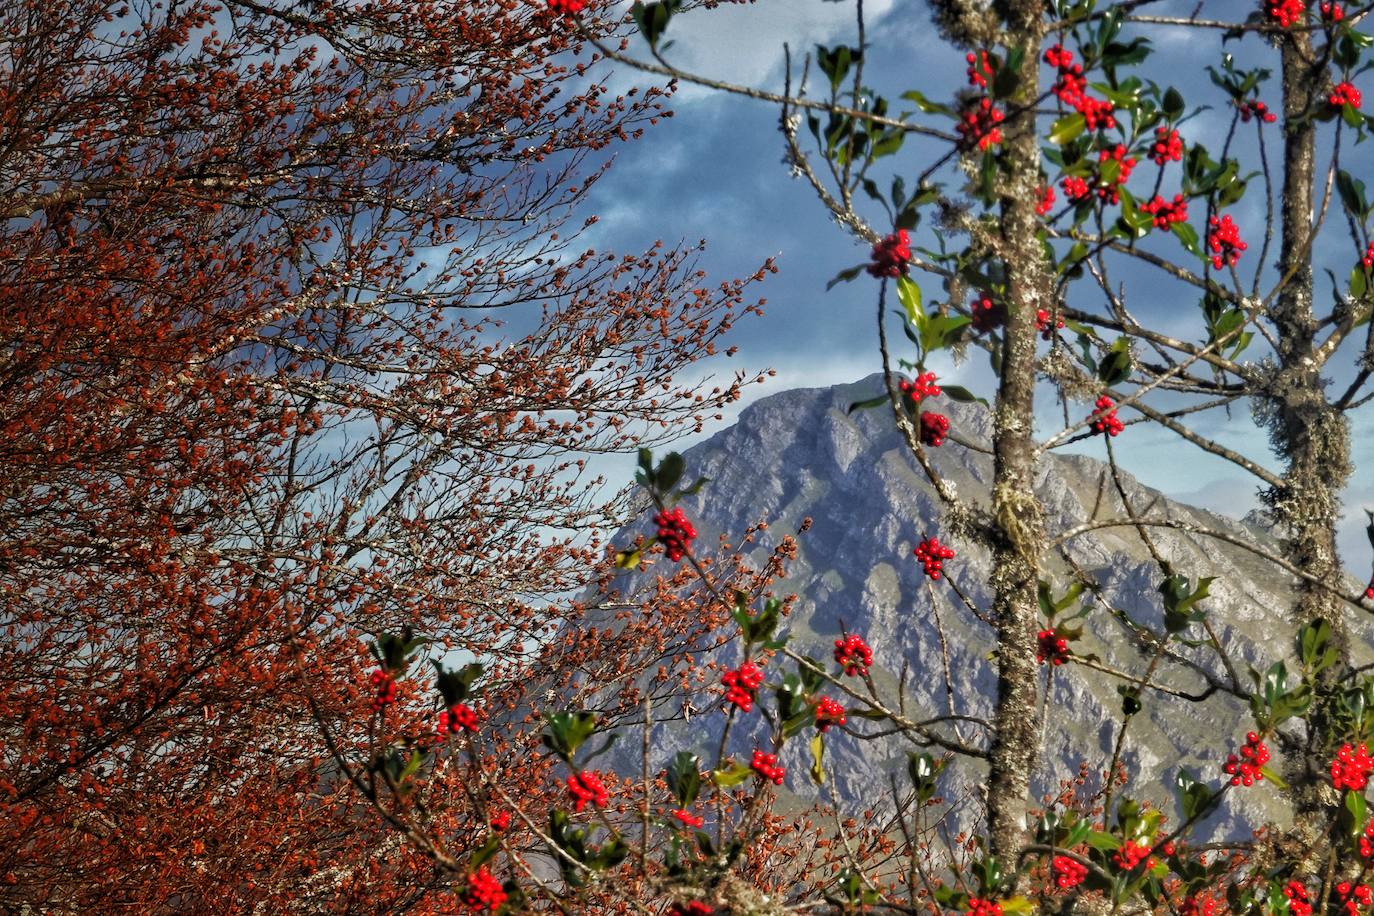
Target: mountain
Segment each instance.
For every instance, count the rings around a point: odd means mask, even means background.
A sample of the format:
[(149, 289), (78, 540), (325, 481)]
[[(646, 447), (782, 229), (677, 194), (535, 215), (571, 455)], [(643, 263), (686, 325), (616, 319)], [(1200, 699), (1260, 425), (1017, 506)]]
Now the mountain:
[[(935, 600), (943, 627), (958, 713), (990, 718), (996, 686), (993, 632), (958, 601), (943, 581), (930, 590), (911, 549), (926, 534), (951, 543), (941, 524), (941, 505), (895, 429), (888, 408), (846, 413), (849, 405), (883, 391), (881, 374), (848, 385), (786, 391), (749, 405), (736, 424), (685, 452), (688, 480), (704, 474), (711, 483), (682, 504), (700, 532), (699, 544), (712, 544), (719, 532), (734, 536), (759, 519), (770, 525), (752, 552), (759, 557), (809, 516), (813, 523), (777, 592), (799, 594), (798, 606), (784, 623), (793, 649), (828, 660), (841, 626), (866, 638), (875, 651), (874, 676), (885, 698), (894, 696), (903, 661), (910, 666), (904, 702), (912, 720), (948, 712)], [(1261, 669), (1291, 654), (1292, 636), (1281, 620), (1291, 594), (1290, 578), (1242, 548), (1197, 535), (1152, 528), (1155, 543), (1178, 572), (1193, 578), (1216, 576), (1203, 608), (1247, 689), (1249, 664)], [(1176, 809), (1167, 799), (1180, 765), (1218, 786), (1222, 762), (1253, 726), (1244, 703), (1220, 690), (1199, 704), (1158, 691), (1144, 691), (1142, 712), (1132, 720), (1122, 759), (1134, 780), (1125, 792)], [(1052, 792), (1084, 762), (1099, 772), (1110, 758), (1121, 715), (1120, 678), (1073, 663), (1053, 672), (1037, 792)], [(1161, 628), (1160, 573), (1132, 527), (1095, 530), (1068, 542), (1067, 554), (1104, 587), (1105, 604), (1157, 629)], [(1050, 454), (1041, 463), (1034, 488), (1046, 507), (1051, 536), (1089, 519), (1101, 494), (1098, 517), (1122, 517), (1122, 508), (1103, 462), (1082, 455)], [(904, 773), (910, 743), (896, 737), (861, 742), (831, 730), (825, 751), (840, 799), (867, 806), (889, 796), (888, 772)], [(1149, 651), (1103, 603), (1093, 602), (1072, 651), (1138, 677), (1149, 664)], [(1260, 519), (1241, 521), (1176, 502), (1124, 475), (1124, 486), (1136, 508), (1275, 548)], [(930, 451), (935, 465), (964, 498), (988, 505), (992, 455), (949, 442)], [(1217, 835), (1248, 833), (1251, 825), (1285, 818), (1274, 792), (1260, 785), (1230, 794), (1205, 831)], [(713, 749), (724, 717), (718, 713), (659, 727), (654, 736), (657, 766), (679, 749)], [(952, 541), (959, 556), (945, 563), (946, 571), (980, 609), (990, 605), (988, 555), (966, 543)], [(940, 400), (956, 436), (988, 449), (992, 425), (987, 407)], [(805, 733), (784, 748), (789, 783), (803, 798), (815, 795), (806, 782), (810, 759)], [(1157, 678), (1178, 692), (1196, 695), (1207, 691), (1207, 679), (1184, 664), (1165, 660)], [(756, 714), (735, 727), (731, 750), (744, 756), (765, 735), (766, 723)], [(1230, 683), (1214, 652), (1202, 647), (1183, 650), (1218, 680)], [(977, 789), (978, 767), (963, 764), (945, 780)], [(1057, 596), (1071, 583), (1067, 565), (1056, 558), (1050, 577)], [(977, 817), (976, 798), (956, 818), (965, 827)], [(851, 725), (870, 733), (882, 725), (851, 717)], [(1116, 442), (1128, 465), (1130, 430)], [(639, 760), (625, 759), (617, 769), (637, 773)], [(642, 521), (616, 538), (622, 543), (645, 526)], [(721, 661), (738, 664), (738, 647), (731, 647)], [(964, 737), (978, 741), (978, 727), (965, 726)], [(771, 663), (770, 679), (792, 664)], [(1185, 636), (1203, 637), (1196, 624)]]

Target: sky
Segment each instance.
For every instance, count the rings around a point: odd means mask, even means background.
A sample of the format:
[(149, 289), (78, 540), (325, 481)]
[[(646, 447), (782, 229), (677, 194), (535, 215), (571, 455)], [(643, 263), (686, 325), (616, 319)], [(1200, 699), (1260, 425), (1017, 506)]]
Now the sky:
[[(656, 240), (709, 243), (700, 264), (715, 280), (751, 274), (767, 257), (776, 257), (780, 272), (755, 289), (769, 300), (763, 317), (740, 321), (727, 342), (740, 347), (736, 358), (708, 363), (723, 378), (737, 368), (777, 372), (766, 384), (748, 386), (741, 406), (780, 390), (851, 383), (880, 369), (874, 311), (877, 282), (865, 276), (827, 292), (824, 285), (841, 270), (868, 260), (866, 247), (833, 222), (806, 183), (789, 175), (773, 105), (688, 86), (672, 99), (675, 116), (648, 130), (642, 140), (621, 146), (612, 170), (593, 188), (587, 207), (601, 219), (584, 240), (599, 247), (623, 251), (641, 250)], [(755, 4), (696, 11), (673, 19), (667, 58), (686, 71), (776, 91), (782, 88), (783, 44), (790, 43), (795, 60), (817, 44), (854, 43), (853, 3), (828, 0), (757, 0)], [(964, 58), (935, 35), (924, 0), (867, 0), (869, 47), (865, 81), (892, 99), (917, 86), (932, 98), (947, 99), (964, 86)], [(1145, 483), (1184, 501), (1240, 516), (1259, 505), (1255, 486), (1244, 472), (1185, 443), (1164, 428), (1131, 425), (1116, 444), (1123, 465)], [(1219, 63), (1223, 48), (1217, 31), (1171, 29), (1150, 34), (1156, 50), (1142, 72), (1148, 76), (1186, 73), (1183, 89), (1190, 106), (1211, 106), (1181, 128), (1185, 141), (1201, 139), (1215, 152), (1230, 115), (1227, 96), (1209, 82), (1201, 65)], [(1367, 406), (1352, 416), (1356, 470), (1347, 490), (1341, 555), (1355, 576), (1367, 577), (1371, 565), (1363, 507), (1374, 508), (1374, 410)], [(1128, 305), (1142, 322), (1196, 341), (1202, 331), (1195, 297), (1160, 283), (1157, 274), (1126, 267), (1114, 278), (1127, 289)], [(1251, 422), (1247, 408), (1239, 405), (1229, 416), (1217, 410), (1195, 417), (1195, 428), (1277, 470), (1264, 433)], [(931, 366), (943, 379), (991, 395), (991, 378), (984, 358), (976, 351), (960, 366), (943, 355)], [(1224, 46), (1246, 65), (1277, 65), (1276, 54), (1255, 37)], [(1242, 227), (1264, 224), (1263, 195), (1255, 188), (1231, 212)], [(1346, 145), (1341, 162), (1356, 175), (1371, 169), (1367, 150)], [(632, 478), (632, 458), (597, 462), (613, 483)], [(617, 90), (652, 78), (618, 64), (610, 85)], [(926, 160), (905, 150), (887, 160), (912, 177)], [(1239, 0), (1205, 3), (1202, 16), (1237, 15)], [(1342, 247), (1325, 258), (1344, 277), (1353, 259)], [(1156, 14), (1188, 14), (1196, 2), (1153, 4)], [(1093, 439), (1069, 448), (1103, 458), (1103, 445)], [(684, 447), (728, 426), (729, 418), (682, 442)], [(1349, 355), (1338, 358), (1337, 383), (1349, 376)], [(874, 204), (863, 212), (877, 227), (885, 218)], [(1276, 105), (1278, 87), (1271, 82), (1260, 97)], [(1047, 410), (1042, 431), (1047, 436), (1059, 427)], [(926, 301), (940, 297), (939, 285), (925, 283)], [(1073, 305), (1095, 309), (1087, 284), (1077, 284), (1091, 300)], [(1142, 161), (1137, 172), (1153, 176), (1154, 164)], [(1355, 83), (1374, 93), (1374, 76)], [(1269, 142), (1278, 145), (1278, 125), (1270, 125)], [(1259, 246), (1255, 243), (1244, 266), (1254, 265)], [(1163, 185), (1177, 184), (1177, 164)], [(636, 39), (630, 52), (643, 54), (645, 45)]]

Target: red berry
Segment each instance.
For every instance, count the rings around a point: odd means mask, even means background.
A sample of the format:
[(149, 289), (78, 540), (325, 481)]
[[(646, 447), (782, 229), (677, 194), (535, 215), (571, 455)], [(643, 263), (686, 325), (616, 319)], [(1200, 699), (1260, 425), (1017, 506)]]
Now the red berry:
[(456, 703), (444, 711), (440, 712), (438, 717), (437, 730), (440, 735), (457, 734), (464, 730), (475, 733), (479, 728), (479, 713), (463, 703)]
[(1232, 266), (1236, 264), (1242, 252), (1248, 247), (1240, 238), (1239, 231), (1229, 215), (1219, 217), (1211, 216), (1208, 245), (1213, 254), (1211, 258), (1214, 268), (1221, 269), (1223, 265)]
[(1113, 855), (1113, 860), (1120, 870), (1128, 871), (1134, 869), (1144, 861), (1146, 869), (1153, 868), (1154, 860), (1149, 858), (1150, 844), (1127, 839)]
[(920, 415), (920, 439), (923, 445), (935, 447), (942, 445), (950, 427), (949, 419), (942, 414), (926, 411)]
[(1153, 216), (1153, 224), (1156, 228), (1167, 229), (1173, 224), (1187, 221), (1187, 203), (1182, 194), (1176, 194), (1172, 202), (1165, 201), (1163, 197), (1156, 195), (1151, 201), (1141, 204), (1139, 209)]
[(371, 701), (372, 709), (379, 712), (395, 702), (397, 693), (397, 686), (391, 673), (382, 669), (377, 669), (370, 674), (369, 681), (375, 692)]
[(682, 509), (679, 507), (674, 509), (661, 511), (655, 517), (658, 540), (664, 544), (665, 554), (670, 561), (677, 562), (688, 552), (689, 544), (697, 535), (696, 530), (688, 520)]
[(1181, 161), (1183, 153), (1183, 145), (1178, 131), (1169, 127), (1160, 127), (1155, 130), (1156, 139), (1151, 148), (1151, 158), (1156, 164), (1163, 166), (1169, 161)]
[(1289, 900), (1289, 908), (1291, 916), (1310, 916), (1312, 909), (1305, 885), (1295, 880), (1287, 883), (1282, 891)]
[(870, 648), (860, 636), (851, 634), (844, 638), (835, 640), (834, 659), (844, 669), (844, 673), (850, 676), (866, 676), (873, 663), (873, 654)]
[(1087, 81), (1082, 66), (1073, 62), (1073, 53), (1057, 44), (1044, 51), (1043, 60), (1058, 70), (1058, 78), (1052, 89), (1062, 103), (1084, 115), (1087, 130), (1113, 129), (1117, 126), (1113, 113), (1115, 105), (1107, 100), (1097, 99), (1087, 95)]
[(700, 901), (690, 901), (684, 904), (680, 903), (674, 903), (664, 916), (713, 916), (715, 910), (710, 906)]
[(1037, 635), (1037, 662), (1043, 664), (1048, 661), (1055, 666), (1063, 665), (1069, 661), (1069, 648), (1067, 640), (1059, 635), (1055, 629), (1043, 629)]
[(482, 866), (468, 878), (467, 886), (462, 898), (464, 905), (472, 912), (494, 911), (500, 908), (508, 897), (501, 884), (486, 867)]
[(704, 818), (694, 815), (689, 811), (685, 809), (678, 809), (670, 812), (672, 816), (681, 822), (685, 827), (696, 828), (703, 826), (704, 822)]
[(866, 270), (871, 276), (895, 278), (906, 274), (911, 257), (909, 234), (906, 229), (900, 229), (895, 233), (887, 235), (873, 246), (871, 253), (871, 262)]
[(1347, 81), (1336, 84), (1328, 98), (1328, 102), (1332, 108), (1340, 108), (1349, 104), (1353, 109), (1358, 109), (1362, 103), (1362, 94), (1354, 85)]
[(972, 327), (979, 333), (990, 331), (1005, 324), (1006, 318), (1006, 310), (1004, 306), (993, 301), (989, 295), (983, 293), (969, 305)]
[(970, 898), (968, 913), (972, 916), (1003, 916), (1003, 909), (1000, 904), (994, 901), (986, 900), (978, 898)]
[(1224, 772), (1231, 776), (1231, 786), (1249, 786), (1263, 778), (1261, 769), (1270, 759), (1270, 751), (1255, 732), (1248, 732), (1246, 738), (1246, 742), (1239, 750), (1239, 754), (1229, 754), (1223, 768)]
[(1301, 19), (1305, 8), (1305, 0), (1266, 0), (1265, 7), (1267, 15), (1284, 28), (1289, 28)]
[(490, 819), (490, 825), (491, 829), (497, 832), (503, 832), (509, 828), (511, 817), (510, 813), (506, 811), (500, 811)]
[(1055, 200), (1055, 192), (1051, 184), (1037, 188), (1037, 194), (1038, 198), (1036, 206), (1036, 213), (1041, 216), (1045, 215), (1051, 210)]
[(1251, 100), (1247, 102), (1236, 102), (1239, 108), (1242, 121), (1249, 122), (1253, 116), (1265, 123), (1273, 123), (1276, 119), (1276, 115), (1269, 111), (1266, 104), (1258, 100)]
[(933, 580), (940, 580), (943, 561), (955, 557), (955, 552), (947, 546), (941, 544), (937, 538), (931, 537), (919, 542), (913, 550), (913, 554), (922, 564), (924, 573)]
[(986, 89), (990, 79), (994, 76), (988, 51), (980, 50), (966, 54), (966, 61), (969, 65), (967, 69), (967, 73), (970, 86)]
[(745, 661), (738, 669), (726, 671), (722, 676), (722, 682), (727, 688), (726, 701), (746, 712), (752, 711), (758, 687), (763, 683), (764, 675), (761, 669), (751, 661)]
[(609, 796), (596, 772), (587, 771), (570, 775), (566, 782), (567, 787), (574, 800), (574, 810), (581, 813), (589, 802), (599, 808), (605, 807), (609, 801)]
[(831, 725), (844, 725), (846, 721), (846, 711), (843, 705), (830, 697), (823, 697), (817, 704), (815, 710), (815, 724), (820, 732), (826, 732)]
[(1113, 399), (1106, 395), (1101, 395), (1095, 403), (1095, 409), (1091, 416), (1091, 427), (1094, 432), (1115, 437), (1124, 429), (1124, 424), (1117, 416)]
[(1063, 890), (1071, 889), (1084, 881), (1088, 872), (1086, 866), (1069, 857), (1060, 855), (1053, 858), (1052, 867), (1056, 886)]
[(753, 753), (750, 766), (761, 778), (771, 781), (776, 785), (781, 785), (785, 776), (785, 769), (777, 765), (776, 755), (767, 753), (757, 749)]
[(1333, 784), (1337, 789), (1349, 789), (1355, 791), (1363, 791), (1367, 786), (1371, 772), (1374, 772), (1374, 760), (1370, 757), (1366, 744), (1360, 744), (1357, 748), (1346, 742), (1341, 748), (1331, 765), (1331, 773)]
[(1206, 895), (1201, 896), (1191, 893), (1183, 902), (1179, 910), (1180, 916), (1215, 916), (1218, 906), (1217, 901)]
[(957, 126), (957, 130), (960, 136), (959, 149), (967, 151), (976, 148), (982, 152), (994, 145), (1002, 142), (1002, 136), (999, 125), (1004, 120), (1004, 113), (993, 105), (990, 99), (982, 98), (962, 116)]
[(1042, 339), (1048, 341), (1052, 339), (1056, 330), (1065, 328), (1065, 323), (1062, 317), (1054, 316), (1047, 309), (1037, 309), (1036, 318), (1037, 330), (1041, 333)]
[(932, 372), (926, 372), (918, 375), (914, 381), (900, 380), (899, 385), (900, 390), (918, 404), (927, 397), (939, 396), (943, 390), (936, 384), (937, 376)]

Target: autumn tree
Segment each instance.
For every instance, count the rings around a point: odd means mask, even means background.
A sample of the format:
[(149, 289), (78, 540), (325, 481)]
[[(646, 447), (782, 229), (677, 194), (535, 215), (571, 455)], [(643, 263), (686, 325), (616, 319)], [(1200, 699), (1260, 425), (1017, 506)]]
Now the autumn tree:
[[(585, 38), (545, 3), (133, 2), (20, 0), (1, 9), (0, 230), (4, 483), (0, 514), (0, 671), (0, 901), (21, 912), (451, 911), (462, 888), (367, 806), (388, 764), (379, 756), (354, 773), (337, 763), (365, 745), (370, 713), (388, 691), (367, 679), (370, 637), (414, 627), (441, 659), (502, 659), (485, 680), (512, 710), (530, 702), (502, 673), (530, 656), (560, 620), (543, 599), (582, 584), (602, 536), (624, 513), (586, 472), (586, 456), (655, 442), (696, 427), (739, 394), (743, 374), (717, 386), (683, 375), (751, 305), (740, 282), (708, 284), (689, 245), (624, 257), (595, 250), (579, 237), (595, 222), (578, 204), (606, 165), (601, 150), (632, 138), (661, 114), (661, 90), (610, 97)], [(459, 769), (445, 776), (454, 800), (431, 824), (467, 824)], [(480, 841), (470, 831), (447, 848), (453, 857)], [(539, 772), (513, 771), (512, 793)]]
[[(674, 506), (687, 479), (679, 457), (645, 458), (640, 475), (657, 533), (650, 542), (617, 545), (614, 564), (632, 568), (648, 553), (684, 565), (640, 596), (647, 606), (674, 611), (684, 599), (744, 656), (713, 688), (695, 679), (696, 661), (682, 658), (678, 693), (727, 712), (709, 727), (710, 745), (655, 772), (648, 764), (619, 790), (588, 770), (595, 733), (626, 723), (627, 697), (585, 689), (548, 713), (545, 744), (569, 775), (561, 806), (521, 805), (521, 845), (499, 830), (459, 871), (480, 886), (505, 867), (528, 874), (473, 907), (559, 906), (566, 892), (586, 906), (684, 913), (809, 910), (825, 904), (901, 912), (952, 910), (986, 916), (1030, 908), (1173, 913), (1360, 914), (1374, 904), (1366, 879), (1373, 831), (1366, 814), (1374, 683), (1352, 657), (1352, 632), (1374, 595), (1347, 575), (1336, 547), (1343, 492), (1352, 471), (1350, 417), (1372, 398), (1370, 202), (1356, 145), (1370, 128), (1358, 84), (1372, 39), (1363, 30), (1370, 6), (1281, 0), (1173, 5), (1145, 0), (934, 0), (918, 5), (967, 64), (965, 83), (876, 87), (866, 60), (875, 32), (856, 2), (854, 42), (789, 56), (782, 91), (733, 84), (674, 66), (666, 37), (689, 7), (667, 0), (634, 6), (625, 24), (634, 42), (580, 32), (607, 56), (653, 77), (693, 83), (776, 105), (788, 166), (811, 185), (830, 216), (872, 250), (835, 282), (870, 283), (886, 391), (855, 407), (886, 407), (943, 504), (939, 535), (918, 543), (916, 559), (933, 580), (971, 547), (992, 553), (991, 606), (980, 608), (950, 582), (951, 605), (992, 622), (988, 649), (997, 673), (993, 717), (966, 743), (944, 721), (913, 722), (865, 676), (882, 649), (857, 634), (836, 644), (834, 666), (785, 645), (784, 600), (766, 591), (787, 560), (737, 583), (728, 559), (694, 547), (692, 521)], [(1046, 672), (1087, 662), (1059, 614), (1102, 586), (1062, 551), (1066, 541), (1109, 527), (1134, 532), (1157, 564), (1160, 625), (1137, 625), (1144, 650), (1137, 670), (1119, 671), (1123, 700), (1112, 755), (1098, 773), (1064, 774), (1066, 794), (1043, 805), (1030, 781), (1040, 755)], [(888, 828), (871, 833), (840, 822), (830, 832), (768, 820), (775, 786), (787, 780), (772, 752), (807, 731), (821, 772), (825, 729), (843, 726), (848, 711), (940, 749), (912, 759), (904, 794), (895, 788)], [(1164, 671), (1198, 647), (1208, 652), (1198, 716), (1219, 693), (1244, 701), (1252, 712), (1214, 773), (1177, 775), (1178, 811), (1142, 809), (1120, 764), (1133, 718), (1155, 692), (1179, 693)], [(1249, 475), (1270, 511), (1280, 546), (1183, 523), (1129, 497), (1113, 443), (1150, 423)], [(1179, 568), (1158, 537), (1169, 528), (1241, 547), (1290, 578), (1291, 600), (1277, 611), (1293, 648), (1250, 676), (1208, 619), (1208, 571)], [(1066, 530), (1050, 530), (1033, 482), (1044, 454), (1085, 439), (1101, 441), (1110, 471), (1092, 514)], [(986, 817), (967, 858), (938, 852), (917, 829), (949, 755), (986, 767)], [(977, 398), (991, 403), (994, 476), (986, 494), (960, 494), (939, 477), (930, 450), (967, 447), (940, 408), (941, 398)], [(1211, 849), (1183, 845), (1229, 792), (1282, 792), (1293, 823)], [(1203, 432), (1200, 416), (1249, 407), (1270, 439), (1271, 455), (1247, 455)], [(977, 348), (991, 356), (992, 381), (980, 392), (944, 385), (931, 368), (938, 353)], [(1180, 34), (1211, 50), (1186, 73), (1156, 65), (1156, 48)], [(726, 734), (756, 713), (761, 747), (748, 763), (728, 756)], [(811, 836), (784, 877), (766, 872), (782, 838)], [(1163, 295), (1194, 310), (1185, 335), (1150, 308)], [(642, 734), (674, 704), (647, 685)], [(561, 874), (562, 883), (535, 882), (531, 848)], [(670, 629), (679, 648), (707, 649), (711, 636)], [(677, 819), (650, 814), (665, 793), (683, 807)], [(1058, 406), (1062, 428), (1045, 430), (1043, 404)], [(1240, 202), (1257, 200), (1263, 220), (1247, 219)], [(1224, 114), (1212, 128), (1196, 116), (1208, 107)], [(906, 342), (892, 334), (896, 306)]]

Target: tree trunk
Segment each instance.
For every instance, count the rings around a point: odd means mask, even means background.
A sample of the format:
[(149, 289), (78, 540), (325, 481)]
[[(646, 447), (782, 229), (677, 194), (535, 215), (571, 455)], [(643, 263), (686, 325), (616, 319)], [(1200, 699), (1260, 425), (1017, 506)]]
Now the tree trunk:
[[(1314, 344), (1318, 328), (1313, 309), (1313, 205), (1316, 162), (1316, 124), (1308, 113), (1325, 103), (1325, 66), (1314, 56), (1310, 31), (1296, 30), (1283, 36), (1281, 47), (1284, 123), (1279, 276), (1284, 282), (1271, 313), (1278, 342), (1278, 370), (1266, 395), (1264, 418), (1276, 450), (1285, 461), (1284, 486), (1266, 491), (1265, 498), (1284, 541), (1285, 555), (1299, 567), (1324, 580), (1338, 580), (1342, 572), (1335, 542), (1340, 493), (1350, 474), (1348, 425), (1343, 415), (1329, 403), (1323, 390)], [(1321, 674), (1304, 748), (1289, 755), (1286, 776), (1293, 789), (1295, 824), (1290, 840), (1307, 864), (1323, 860), (1338, 800), (1325, 780), (1334, 738), (1329, 729), (1329, 701), (1348, 660), (1348, 637), (1341, 613), (1341, 600), (1331, 593), (1301, 579), (1288, 617), (1295, 628), (1319, 619), (1329, 623), (1341, 661)]]

